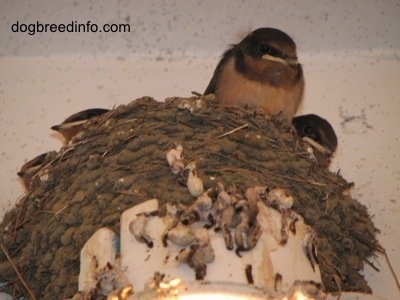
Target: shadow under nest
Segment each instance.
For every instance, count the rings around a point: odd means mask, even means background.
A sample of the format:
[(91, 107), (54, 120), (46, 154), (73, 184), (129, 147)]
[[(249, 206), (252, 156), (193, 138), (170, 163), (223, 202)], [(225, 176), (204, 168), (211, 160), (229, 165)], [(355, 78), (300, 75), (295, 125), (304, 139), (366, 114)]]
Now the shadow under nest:
[[(19, 271), (36, 297), (44, 299), (57, 299), (71, 297), (78, 290), (79, 260), (80, 250), (91, 235), (100, 227), (107, 227), (119, 232), (120, 218), (123, 211), (138, 203), (153, 198), (159, 199), (160, 204), (170, 201), (190, 204), (195, 200), (172, 174), (165, 158), (166, 152), (180, 143), (184, 148), (185, 161), (195, 160), (199, 177), (203, 179), (205, 189), (220, 181), (241, 190), (254, 185), (283, 189), (295, 199), (293, 210), (303, 216), (307, 224), (312, 226), (318, 235), (317, 248), (322, 280), (328, 292), (341, 290), (371, 293), (370, 289), (360, 272), (368, 258), (381, 249), (376, 238), (377, 230), (373, 224), (365, 206), (350, 196), (349, 189), (353, 186), (339, 175), (317, 166), (308, 158), (307, 145), (296, 135), (253, 111), (231, 107), (221, 107), (212, 94), (204, 97), (180, 98), (170, 98), (163, 102), (158, 102), (148, 97), (138, 99), (126, 105), (122, 105), (100, 117), (91, 119), (69, 145), (48, 154), (41, 170), (33, 181), (31, 188), (15, 207), (6, 214), (0, 228), (2, 243)], [(27, 292), (9, 262), (4, 251), (0, 251), (0, 282), (8, 282), (1, 290), (15, 296), (28, 296)]]

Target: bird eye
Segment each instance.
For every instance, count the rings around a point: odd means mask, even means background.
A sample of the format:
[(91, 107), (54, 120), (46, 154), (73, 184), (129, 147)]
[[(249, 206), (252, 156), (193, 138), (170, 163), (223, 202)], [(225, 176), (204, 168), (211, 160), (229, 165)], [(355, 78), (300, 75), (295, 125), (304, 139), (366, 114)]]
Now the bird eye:
[(314, 132), (313, 128), (309, 126), (306, 126), (304, 130), (304, 132), (308, 135), (312, 135)]
[(268, 44), (261, 44), (259, 47), (260, 52), (263, 54), (270, 54), (272, 49)]

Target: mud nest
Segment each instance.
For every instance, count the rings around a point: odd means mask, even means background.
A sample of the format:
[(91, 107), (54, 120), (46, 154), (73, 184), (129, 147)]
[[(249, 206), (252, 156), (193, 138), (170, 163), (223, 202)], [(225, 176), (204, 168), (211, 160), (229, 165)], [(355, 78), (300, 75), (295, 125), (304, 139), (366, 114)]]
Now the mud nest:
[[(203, 180), (206, 189), (219, 181), (239, 189), (259, 185), (275, 188), (284, 188), (295, 200), (293, 209), (305, 219), (306, 223), (312, 226), (318, 235), (317, 247), (322, 279), (327, 291), (354, 291), (370, 293), (371, 289), (361, 274), (364, 262), (380, 248), (376, 238), (377, 231), (370, 218), (366, 207), (350, 196), (349, 189), (353, 186), (339, 175), (317, 166), (309, 157), (306, 144), (287, 128), (282, 128), (261, 114), (245, 109), (221, 107), (212, 95), (204, 97), (182, 98), (171, 98), (162, 103), (147, 97), (120, 106), (106, 114), (87, 122), (82, 130), (70, 144), (48, 154), (41, 170), (33, 180), (31, 188), (12, 210), (7, 212), (0, 227), (2, 244), (29, 287), (39, 299), (57, 299), (71, 297), (78, 289), (79, 260), (80, 250), (91, 235), (100, 227), (107, 227), (119, 232), (120, 213), (136, 204), (151, 198), (158, 198), (161, 204), (170, 201), (190, 204), (194, 199), (183, 186), (179, 185), (165, 158), (166, 151), (180, 144), (184, 146), (185, 161), (196, 161), (198, 174)], [(27, 296), (27, 292), (11, 265), (4, 251), (0, 251), (0, 282), (9, 282), (1, 290), (16, 296)]]

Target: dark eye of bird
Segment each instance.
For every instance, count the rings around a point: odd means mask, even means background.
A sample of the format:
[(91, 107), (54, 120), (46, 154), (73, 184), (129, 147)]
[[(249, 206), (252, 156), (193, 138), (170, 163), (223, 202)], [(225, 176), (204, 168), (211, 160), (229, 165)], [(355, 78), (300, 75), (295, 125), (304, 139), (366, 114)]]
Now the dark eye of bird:
[(304, 130), (304, 132), (308, 135), (312, 135), (314, 132), (313, 128), (309, 126), (306, 126)]
[(271, 54), (272, 50), (272, 48), (267, 44), (261, 44), (259, 47), (260, 52), (263, 54)]

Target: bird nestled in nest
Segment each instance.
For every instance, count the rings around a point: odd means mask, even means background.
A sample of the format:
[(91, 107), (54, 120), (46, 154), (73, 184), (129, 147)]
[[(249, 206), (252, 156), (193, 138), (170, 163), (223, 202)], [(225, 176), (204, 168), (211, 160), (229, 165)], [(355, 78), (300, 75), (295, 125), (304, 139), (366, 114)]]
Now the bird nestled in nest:
[(297, 60), (296, 45), (292, 38), (282, 31), (274, 28), (259, 28), (250, 33), (239, 43), (234, 45), (224, 53), (222, 58), (216, 68), (212, 78), (203, 95), (215, 94), (222, 105), (243, 107), (263, 110), (267, 115), (275, 117), (282, 124), (288, 126), (292, 123), (298, 135), (310, 145), (318, 165), (328, 167), (332, 156), (337, 147), (337, 137), (331, 125), (324, 119), (312, 114), (293, 118), (302, 100), (304, 91), (304, 79), (302, 66)]
[(319, 166), (328, 167), (330, 163), (330, 160), (336, 149), (338, 144), (337, 137), (333, 128), (330, 123), (326, 120), (314, 114), (303, 115), (294, 117), (292, 124), (296, 131), (298, 136), (302, 138), (302, 140), (310, 144), (311, 148)]
[(94, 117), (100, 116), (110, 111), (111, 110), (98, 108), (94, 108), (92, 109), (87, 109), (74, 114), (65, 119), (61, 124), (52, 126), (51, 129), (58, 132), (62, 134), (66, 140), (66, 142), (70, 141), (82, 128), (84, 123), (85, 123), (89, 120)]
[(45, 153), (41, 154), (30, 160), (23, 165), (20, 170), (17, 174), (22, 180), (27, 191), (28, 190), (29, 192), (31, 185), (33, 175), (34, 176), (39, 172), (42, 167), (45, 160), (49, 153)]
[(303, 68), (297, 60), (296, 45), (292, 38), (282, 31), (274, 28), (259, 28), (248, 35), (238, 44), (234, 45), (224, 53), (222, 58), (216, 68), (209, 84), (204, 93), (205, 95), (214, 93), (223, 105), (245, 107), (256, 109), (261, 109), (268, 115), (276, 117), (283, 124), (289, 126), (303, 97), (304, 87)]

